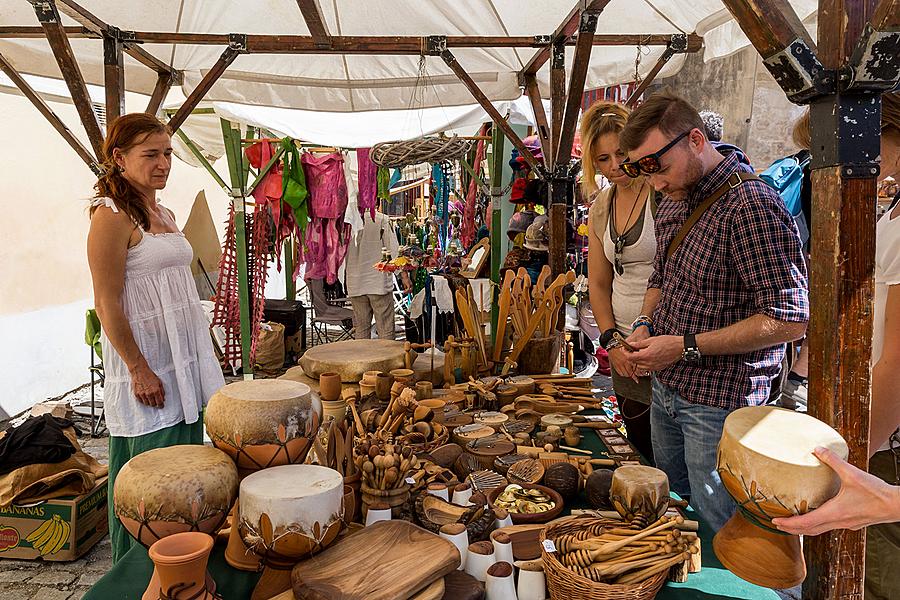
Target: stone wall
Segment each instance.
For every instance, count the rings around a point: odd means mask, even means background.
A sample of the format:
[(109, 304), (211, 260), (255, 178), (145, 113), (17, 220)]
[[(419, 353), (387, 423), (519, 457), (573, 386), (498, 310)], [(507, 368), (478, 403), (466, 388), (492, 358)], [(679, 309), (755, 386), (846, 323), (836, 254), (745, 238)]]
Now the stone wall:
[(797, 151), (791, 139), (791, 130), (794, 121), (804, 109), (790, 103), (763, 65), (760, 57), (753, 48), (747, 48), (731, 56), (705, 63), (700, 52), (688, 55), (683, 69), (674, 76), (659, 80), (650, 89), (658, 89), (663, 86), (670, 86), (689, 101), (699, 110), (709, 109), (722, 114), (725, 119), (723, 141), (735, 144), (745, 150), (757, 169), (763, 169), (776, 159)]

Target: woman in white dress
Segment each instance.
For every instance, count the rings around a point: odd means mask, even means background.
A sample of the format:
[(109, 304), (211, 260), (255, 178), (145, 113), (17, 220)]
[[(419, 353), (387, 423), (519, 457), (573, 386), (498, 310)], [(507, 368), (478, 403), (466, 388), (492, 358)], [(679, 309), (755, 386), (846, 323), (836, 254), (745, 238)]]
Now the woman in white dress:
[[(650, 433), (650, 378), (636, 373), (627, 351), (613, 335), (618, 331), (625, 339), (631, 334), (634, 324), (644, 318), (640, 314), (656, 250), (654, 219), (656, 194), (644, 178), (631, 179), (618, 166), (626, 159), (619, 147), (619, 136), (631, 111), (623, 105), (609, 102), (598, 102), (591, 106), (582, 117), (581, 128), (583, 180), (582, 185), (584, 196), (593, 198), (589, 214), (588, 252), (589, 292), (593, 314), (601, 333), (600, 342), (609, 354), (613, 384), (629, 440), (649, 461), (653, 461)], [(602, 175), (612, 184), (600, 191), (595, 180), (596, 173)]]
[(109, 524), (114, 564), (135, 544), (115, 517), (112, 502), (115, 478), (119, 470), (133, 456), (154, 448), (180, 444), (203, 444), (202, 410), (211, 395), (225, 383), (221, 369), (212, 347), (208, 324), (201, 307), (190, 267), (194, 251), (176, 225), (173, 213), (157, 202), (156, 191), (165, 188), (171, 166), (171, 131), (151, 114), (138, 113), (121, 116), (110, 126), (103, 150), (104, 173), (95, 186), (96, 196), (90, 210), (91, 222), (87, 243), (88, 260), (92, 276), (96, 311), (101, 323), (105, 378), (104, 393), (105, 414), (109, 431)]

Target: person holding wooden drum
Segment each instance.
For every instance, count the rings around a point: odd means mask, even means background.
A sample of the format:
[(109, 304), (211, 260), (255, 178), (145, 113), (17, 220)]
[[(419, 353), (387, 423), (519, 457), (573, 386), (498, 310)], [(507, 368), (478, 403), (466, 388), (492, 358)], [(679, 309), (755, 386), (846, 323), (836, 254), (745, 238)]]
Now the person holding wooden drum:
[(87, 241), (87, 254), (92, 277), (96, 310), (102, 326), (105, 414), (109, 431), (109, 525), (114, 563), (126, 553), (134, 542), (114, 515), (112, 501), (116, 474), (129, 459), (150, 449), (181, 444), (203, 444), (202, 410), (210, 396), (225, 383), (210, 337), (209, 326), (201, 306), (190, 267), (194, 251), (177, 226), (172, 212), (157, 202), (156, 191), (165, 188), (171, 165), (171, 131), (151, 114), (138, 113), (122, 116), (110, 125), (103, 149), (103, 173), (95, 186), (96, 197), (90, 209), (91, 223)]
[[(609, 354), (613, 386), (629, 439), (643, 456), (653, 462), (649, 415), (651, 394), (650, 377), (637, 375), (628, 350), (622, 344), (616, 333), (626, 337), (632, 333), (632, 325), (639, 314), (652, 270), (656, 246), (654, 219), (658, 196), (644, 178), (631, 179), (618, 167), (625, 157), (619, 146), (619, 135), (631, 110), (623, 105), (610, 102), (597, 102), (584, 113), (581, 124), (583, 183), (584, 196), (593, 196), (588, 221), (588, 265), (591, 308), (601, 334), (600, 343)], [(600, 191), (595, 179), (597, 173), (612, 183)]]
[[(872, 355), (872, 375), (869, 452), (869, 475), (827, 452), (815, 453), (841, 476), (842, 487), (838, 496), (806, 515), (772, 521), (779, 528), (794, 534), (815, 535), (836, 528), (860, 529), (867, 526), (865, 596), (867, 600), (900, 598), (900, 486), (900, 403), (900, 274), (900, 193), (876, 225), (875, 274)], [(900, 92), (882, 95), (880, 180), (900, 176)]]
[(644, 177), (663, 196), (656, 215), (656, 249), (654, 266), (634, 332), (626, 341), (637, 350), (631, 357), (638, 375), (652, 374), (651, 427), (655, 464), (668, 475), (671, 489), (687, 497), (715, 531), (722, 527), (736, 509), (726, 492), (716, 471), (716, 450), (727, 414), (741, 407), (765, 404), (769, 400), (771, 381), (779, 374), (787, 342), (801, 338), (809, 320), (808, 286), (804, 259), (796, 227), (777, 192), (741, 167), (737, 155), (722, 156), (706, 137), (704, 123), (692, 105), (668, 90), (652, 95), (632, 112), (620, 136), (620, 145), (630, 158), (619, 166), (630, 178)]

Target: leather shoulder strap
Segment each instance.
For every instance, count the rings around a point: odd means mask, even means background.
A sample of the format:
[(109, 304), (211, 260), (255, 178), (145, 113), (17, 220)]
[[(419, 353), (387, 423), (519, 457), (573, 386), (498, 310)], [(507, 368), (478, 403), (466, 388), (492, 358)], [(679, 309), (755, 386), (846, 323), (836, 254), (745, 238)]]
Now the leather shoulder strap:
[(738, 188), (744, 181), (754, 180), (759, 178), (754, 174), (740, 171), (731, 175), (728, 180), (719, 187), (709, 196), (700, 203), (689, 216), (669, 245), (666, 254), (666, 260), (670, 259), (681, 244), (686, 236), (697, 222), (707, 210), (712, 205), (729, 191)]

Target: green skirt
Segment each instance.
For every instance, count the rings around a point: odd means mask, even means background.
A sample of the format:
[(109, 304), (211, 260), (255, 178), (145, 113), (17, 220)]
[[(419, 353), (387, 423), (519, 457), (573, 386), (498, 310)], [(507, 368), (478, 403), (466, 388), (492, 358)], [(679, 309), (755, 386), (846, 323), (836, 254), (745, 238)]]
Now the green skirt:
[(135, 456), (152, 449), (185, 444), (203, 444), (203, 416), (202, 411), (198, 421), (189, 425), (183, 422), (152, 433), (134, 437), (109, 437), (108, 516), (113, 565), (126, 554), (136, 542), (125, 529), (114, 514), (114, 482), (119, 472), (126, 462)]

